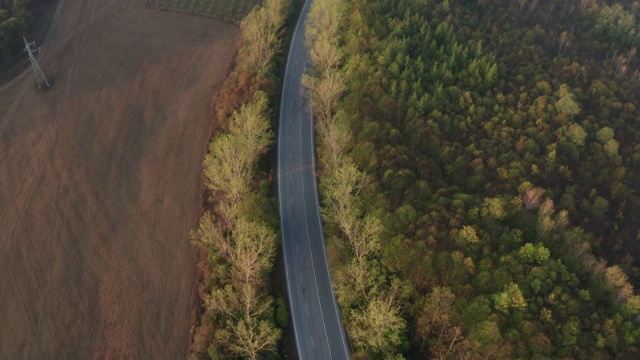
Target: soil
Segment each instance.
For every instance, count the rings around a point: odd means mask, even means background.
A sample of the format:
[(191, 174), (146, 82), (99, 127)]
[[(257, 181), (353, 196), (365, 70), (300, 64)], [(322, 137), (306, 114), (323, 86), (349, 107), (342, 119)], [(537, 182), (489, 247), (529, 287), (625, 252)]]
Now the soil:
[(196, 298), (195, 285), (196, 254), (188, 240), (188, 232), (197, 226), (201, 192), (202, 163), (211, 122), (211, 98), (221, 84), (234, 53), (237, 27), (223, 22), (181, 14), (144, 9), (144, 0), (66, 0), (40, 65), (54, 85), (47, 93), (38, 92), (33, 74), (0, 93), (0, 305), (0, 359), (37, 358), (176, 359), (187, 357)]

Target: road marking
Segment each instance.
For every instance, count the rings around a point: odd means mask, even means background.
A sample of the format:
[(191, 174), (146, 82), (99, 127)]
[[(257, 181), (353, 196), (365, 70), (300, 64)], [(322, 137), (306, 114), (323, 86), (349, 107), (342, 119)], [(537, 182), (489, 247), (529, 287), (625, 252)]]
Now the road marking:
[(299, 254), (299, 248), (297, 243), (296, 245), (296, 249), (298, 256)]
[[(297, 75), (296, 70), (287, 65), (295, 62), (293, 49), (303, 49), (304, 46), (302, 36), (304, 24), (304, 20), (309, 9), (312, 1), (305, 1), (302, 13), (295, 26), (295, 30), (291, 40), (290, 50), (287, 59), (287, 64), (285, 71), (285, 85), (288, 80), (289, 82), (288, 88), (293, 86), (294, 79)], [(302, 339), (300, 336), (300, 327), (304, 327), (296, 317), (296, 311), (292, 311), (291, 314), (298, 358), (305, 359), (306, 349), (303, 350), (303, 345), (308, 344), (308, 339)], [(287, 247), (283, 245), (285, 271), (288, 289), (291, 290), (290, 274), (293, 272), (292, 266), (287, 261)], [(283, 148), (285, 134), (282, 126), (279, 133), (280, 137), (278, 155), (285, 155), (280, 152)], [(286, 201), (284, 191), (279, 193), (279, 199), (282, 205)], [(288, 295), (291, 306), (294, 307), (294, 296), (289, 290)], [(280, 205), (280, 212), (281, 218), (286, 207)], [(278, 165), (278, 174), (281, 175), (282, 167)], [(284, 184), (279, 184), (279, 189), (285, 190)], [(281, 109), (287, 106), (284, 101), (281, 105)], [(287, 90), (289, 89), (283, 89), (283, 99)], [(296, 244), (299, 243), (299, 237), (295, 237)], [(291, 135), (289, 132), (289, 142), (291, 145)], [(315, 350), (315, 345), (311, 339), (313, 349)], [(293, 116), (289, 117), (291, 125)], [(283, 229), (283, 236), (287, 231)], [(306, 322), (303, 319), (302, 323)], [(283, 224), (281, 221), (281, 228)]]
[[(302, 186), (302, 195), (304, 218), (306, 225), (306, 237), (310, 248), (311, 244), (311, 239), (307, 209), (307, 201), (304, 189), (305, 189), (305, 185), (304, 174), (301, 178), (300, 182)], [(316, 288), (316, 293), (319, 304), (322, 304), (316, 272), (316, 268), (313, 255), (310, 257), (311, 261), (311, 273), (313, 280), (313, 284)], [(327, 326), (322, 305), (319, 306), (320, 314), (320, 318), (322, 322), (325, 338), (329, 339)], [(313, 166), (315, 163), (314, 153), (311, 148), (311, 163), (309, 166), (308, 171), (312, 172), (312, 180), (315, 186), (317, 186)], [(306, 144), (304, 145), (313, 147), (314, 140), (313, 127), (314, 126), (310, 126), (311, 138), (310, 144)], [(299, 138), (302, 139), (302, 126), (299, 127)], [(300, 152), (301, 159), (304, 159), (303, 152), (303, 148), (301, 145)], [(313, 191), (314, 199), (317, 201), (316, 187)], [(321, 229), (321, 242), (324, 250), (324, 241)], [(308, 170), (304, 166), (303, 171)], [(333, 291), (331, 295), (334, 296)], [(329, 271), (327, 266), (326, 270)]]
[[(320, 209), (319, 201), (318, 186), (315, 171), (315, 166), (316, 162), (315, 157), (315, 151), (311, 150), (311, 162), (310, 166), (313, 170), (312, 183), (313, 181), (313, 192), (316, 208)], [(348, 348), (344, 333), (344, 329), (340, 320), (339, 331), (343, 346), (342, 349), (345, 353), (346, 359), (349, 359)], [(322, 222), (319, 210), (317, 213), (318, 222), (320, 225), (320, 231), (322, 240), (321, 243), (324, 255), (326, 252), (325, 241), (322, 226)], [(315, 142), (315, 138), (313, 122), (313, 114), (312, 110), (310, 115), (312, 126), (309, 127), (310, 139), (311, 147)], [(339, 317), (339, 313), (335, 294), (330, 287), (334, 311)], [(324, 264), (331, 283), (332, 283), (331, 274), (327, 263), (325, 260)], [(325, 321), (324, 315), (321, 306), (320, 309), (323, 322)], [(308, 53), (306, 51), (304, 59), (305, 63), (307, 63)], [(311, 257), (312, 265), (314, 269), (314, 278), (315, 276), (315, 265)], [(327, 328), (325, 322), (325, 334), (328, 338)], [(305, 200), (305, 221), (306, 219), (306, 198)], [(302, 136), (302, 127), (300, 127), (300, 136)], [(330, 354), (333, 358), (332, 352), (330, 347)], [(301, 181), (304, 183), (304, 176)], [(303, 186), (303, 192), (304, 190), (304, 184)]]
[(309, 315), (308, 303), (305, 301), (305, 306), (307, 315)]

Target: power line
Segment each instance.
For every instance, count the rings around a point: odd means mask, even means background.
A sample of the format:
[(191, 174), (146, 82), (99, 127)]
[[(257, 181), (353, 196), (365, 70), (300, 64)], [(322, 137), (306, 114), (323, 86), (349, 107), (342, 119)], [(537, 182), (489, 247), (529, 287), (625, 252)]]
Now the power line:
[(50, 85), (33, 54), (33, 51), (38, 51), (41, 49), (39, 48), (32, 50), (31, 46), (33, 46), (36, 42), (29, 43), (23, 35), (25, 47), (24, 51), (28, 53), (32, 68), (35, 74), (38, 85), (38, 87), (41, 91), (45, 91), (49, 89)]

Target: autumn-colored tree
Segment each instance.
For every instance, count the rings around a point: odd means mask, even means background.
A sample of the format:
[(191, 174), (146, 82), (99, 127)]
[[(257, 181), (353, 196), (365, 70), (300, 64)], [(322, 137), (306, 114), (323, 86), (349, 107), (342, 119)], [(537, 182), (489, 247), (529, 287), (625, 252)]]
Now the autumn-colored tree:
[(527, 304), (520, 289), (518, 285), (514, 283), (510, 283), (510, 284), (506, 286), (505, 290), (499, 293), (494, 296), (494, 305), (497, 310), (507, 315), (511, 309), (522, 310), (526, 308)]
[(580, 146), (584, 145), (585, 140), (587, 136), (587, 134), (585, 130), (578, 124), (574, 123), (570, 125), (569, 126), (567, 130), (567, 135), (571, 140), (571, 141)]
[(377, 354), (394, 355), (396, 346), (401, 342), (401, 335), (404, 331), (406, 326), (405, 320), (400, 316), (399, 303), (402, 299), (401, 287), (398, 282), (393, 282), (389, 289), (384, 293), (380, 292), (361, 309), (353, 313), (349, 329), (349, 334), (355, 346), (373, 354)]
[(426, 296), (425, 301), (418, 320), (418, 333), (426, 338), (433, 333), (437, 333), (442, 327), (450, 326), (452, 322), (453, 307), (455, 300), (455, 296), (451, 290), (445, 287), (436, 286), (432, 288), (430, 293)]
[[(640, 76), (631, 48), (605, 32), (630, 26), (633, 16), (627, 5), (616, 6), (605, 31), (593, 28), (604, 6), (589, 0), (515, 1), (509, 6), (503, 1), (454, 2), (352, 0), (342, 4), (345, 8), (334, 37), (323, 37), (323, 27), (315, 25), (309, 33), (313, 71), (308, 79), (310, 99), (327, 69), (343, 71), (344, 85), (313, 107), (316, 112), (324, 218), (331, 248), (337, 292), (347, 322), (360, 319), (391, 273), (412, 282), (411, 302), (399, 305), (411, 331), (411, 345), (401, 344), (394, 347), (410, 358), (612, 358), (639, 352), (631, 325), (639, 303), (630, 286), (610, 287), (604, 277), (608, 262), (634, 250), (637, 230), (630, 224), (635, 200), (628, 187), (640, 180), (631, 170), (639, 158), (638, 123), (633, 117), (638, 97), (632, 86)], [(368, 256), (353, 255), (364, 218), (373, 214), (382, 224), (377, 251), (357, 251)], [(428, 309), (431, 294), (446, 288), (453, 298), (450, 305)], [(352, 173), (368, 180), (361, 186), (334, 187), (340, 177)], [(637, 265), (627, 257), (623, 268), (631, 270), (627, 284), (636, 281)], [(359, 346), (355, 348), (363, 358), (383, 357)], [(617, 32), (615, 37), (634, 37), (633, 32)]]
[(492, 320), (487, 320), (478, 325), (478, 326), (472, 333), (470, 336), (470, 341), (473, 353), (487, 359), (492, 358), (508, 358), (511, 354), (511, 348), (505, 343), (504, 339), (500, 333), (500, 329), (497, 323)]
[(261, 72), (265, 71), (269, 63), (278, 50), (280, 45), (280, 32), (290, 4), (290, 0), (266, 0), (263, 6), (252, 10), (241, 22), (240, 26), (241, 30), (240, 32), (244, 45), (240, 52), (242, 56), (242, 66), (250, 72)]
[(467, 358), (470, 354), (469, 344), (464, 335), (461, 327), (456, 325), (454, 321), (454, 308), (455, 296), (451, 290), (447, 288), (436, 286), (431, 290), (430, 294), (426, 296), (422, 309), (418, 317), (417, 334), (423, 341), (430, 338), (434, 340), (429, 348), (429, 352), (432, 358), (443, 359), (447, 359), (452, 357), (459, 358)]
[(605, 272), (605, 278), (607, 285), (611, 291), (613, 295), (613, 299), (615, 303), (619, 303), (624, 301), (633, 295), (633, 287), (628, 281), (628, 276), (618, 265), (614, 265), (607, 268)]
[(352, 163), (346, 162), (342, 166), (332, 173), (330, 178), (326, 179), (323, 184), (325, 200), (330, 210), (328, 212), (331, 217), (339, 226), (348, 239), (356, 239), (358, 229), (357, 225), (358, 199), (357, 197), (360, 191), (366, 183), (366, 176), (361, 172)]
[[(275, 325), (286, 326), (286, 309), (281, 301), (276, 305), (277, 317), (274, 313), (274, 302), (267, 283), (273, 264), (277, 241), (276, 232), (266, 224), (269, 217), (264, 208), (266, 194), (256, 188), (256, 162), (265, 154), (273, 139), (270, 121), (269, 97), (275, 95), (265, 93), (266, 87), (263, 79), (269, 77), (274, 54), (280, 49), (280, 30), (289, 11), (289, 0), (266, 0), (263, 7), (254, 9), (241, 23), (241, 40), (237, 65), (225, 85), (224, 93), (233, 94), (229, 97), (222, 96), (218, 100), (220, 110), (217, 115), (220, 127), (226, 131), (215, 136), (204, 161), (204, 184), (210, 195), (206, 205), (209, 210), (201, 218), (199, 228), (191, 234), (192, 240), (205, 256), (208, 268), (202, 271), (205, 278), (199, 293), (205, 305), (204, 321), (197, 331), (199, 345), (194, 348), (196, 357), (202, 356), (206, 348), (210, 357), (262, 359), (270, 352), (276, 352), (282, 331)], [(205, 341), (210, 342), (206, 347), (201, 343)]]
[(318, 126), (318, 130), (321, 144), (320, 155), (323, 160), (323, 167), (327, 173), (331, 174), (332, 173), (349, 161), (343, 156), (352, 138), (348, 124), (344, 121), (335, 119), (324, 127)]
[(329, 69), (317, 77), (312, 77), (307, 75), (303, 78), (303, 82), (306, 87), (310, 89), (310, 98), (313, 102), (314, 115), (316, 114), (318, 127), (321, 134), (325, 132), (327, 127), (332, 124), (332, 118), (335, 107), (344, 89), (344, 85), (345, 77), (342, 71), (334, 69)]
[(581, 110), (579, 104), (575, 100), (575, 96), (570, 92), (569, 88), (566, 84), (562, 84), (558, 92), (559, 100), (555, 103), (556, 108), (559, 113), (564, 114), (570, 117), (574, 117), (575, 115), (579, 114)]
[(460, 230), (459, 235), (460, 239), (466, 244), (476, 244), (480, 243), (480, 240), (477, 234), (477, 233), (476, 229), (472, 226), (466, 225)]
[(229, 133), (219, 135), (210, 145), (210, 152), (206, 156), (204, 161), (205, 185), (220, 201), (219, 208), (220, 216), (230, 227), (237, 214), (240, 199), (245, 197), (249, 189), (253, 168), (258, 157), (266, 152), (273, 139), (273, 135), (270, 129), (267, 114), (267, 96), (263, 91), (257, 91), (251, 102), (241, 106), (232, 116), (229, 127)]
[(257, 359), (262, 352), (269, 351), (275, 351), (277, 342), (281, 335), (281, 330), (277, 329), (270, 320), (271, 300), (258, 292), (257, 288), (246, 283), (239, 289), (234, 289), (230, 286), (212, 292), (207, 304), (208, 308), (215, 314), (219, 314), (219, 318), (224, 326), (216, 327), (215, 338), (217, 343), (230, 351), (232, 356), (245, 357)]
[(542, 200), (542, 196), (544, 195), (545, 191), (544, 189), (537, 187), (531, 187), (524, 191), (522, 195), (523, 205), (527, 211), (535, 210), (539, 208)]
[(257, 91), (250, 102), (241, 106), (239, 110), (234, 113), (231, 119), (229, 128), (230, 134), (238, 137), (238, 143), (235, 145), (239, 148), (240, 154), (239, 161), (245, 164), (246, 169), (252, 167), (259, 156), (264, 154), (273, 140), (273, 133), (270, 128), (268, 117), (268, 97), (266, 93), (262, 91)]

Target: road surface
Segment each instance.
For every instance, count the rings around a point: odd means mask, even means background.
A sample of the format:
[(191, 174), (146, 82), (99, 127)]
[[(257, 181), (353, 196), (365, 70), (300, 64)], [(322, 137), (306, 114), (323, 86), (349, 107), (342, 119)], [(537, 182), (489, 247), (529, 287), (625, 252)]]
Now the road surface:
[(333, 291), (325, 254), (324, 239), (319, 212), (319, 204), (315, 174), (314, 139), (312, 118), (308, 111), (301, 80), (307, 61), (307, 50), (304, 43), (304, 25), (312, 0), (307, 0), (300, 16), (294, 33), (288, 58), (282, 94), (278, 146), (278, 186), (283, 247), (291, 316), (295, 334), (299, 359), (349, 359), (348, 348)]

